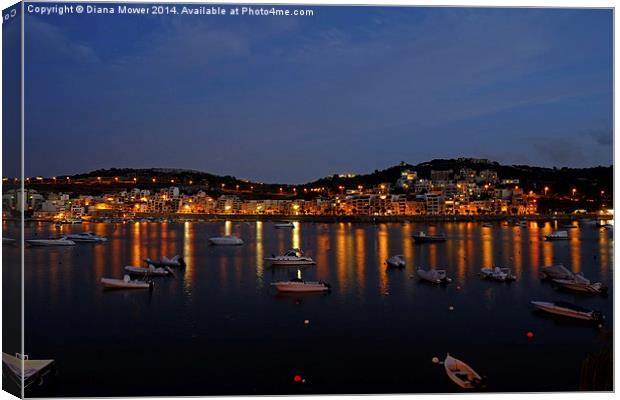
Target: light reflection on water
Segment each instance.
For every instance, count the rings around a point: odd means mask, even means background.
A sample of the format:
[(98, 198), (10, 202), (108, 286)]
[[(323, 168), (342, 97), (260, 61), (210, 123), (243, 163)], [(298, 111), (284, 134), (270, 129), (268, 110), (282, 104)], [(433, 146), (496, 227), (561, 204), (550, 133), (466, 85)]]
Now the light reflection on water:
[[(78, 367), (83, 357), (102, 357), (102, 367), (121, 360), (137, 339), (143, 341), (162, 360), (150, 359), (150, 368), (165, 370), (172, 381), (186, 382), (186, 388), (177, 388), (174, 394), (206, 394), (201, 379), (182, 378), (167, 368), (176, 355), (162, 356), (159, 341), (169, 343), (174, 354), (184, 354), (185, 362), (223, 373), (259, 369), (274, 372), (283, 365), (294, 366), (300, 361), (281, 351), (276, 362), (259, 366), (247, 360), (247, 366), (221, 364), (238, 340), (258, 341), (252, 351), (258, 361), (273, 357), (270, 346), (294, 346), (300, 340), (314, 340), (337, 354), (355, 343), (339, 341), (338, 337), (355, 338), (357, 347), (372, 348), (381, 344), (360, 366), (386, 365), (384, 357), (407, 356), (406, 365), (425, 365), (431, 357), (451, 348), (477, 365), (488, 366), (494, 356), (485, 351), (490, 344), (503, 359), (526, 356), (537, 361), (526, 381), (530, 386), (518, 389), (503, 382), (497, 390), (575, 389), (571, 374), (578, 375), (583, 356), (594, 342), (595, 330), (558, 330), (552, 321), (531, 315), (528, 301), (562, 299), (605, 311), (611, 325), (611, 298), (577, 296), (554, 290), (549, 284), (539, 282), (539, 267), (559, 263), (611, 286), (613, 274), (613, 238), (608, 230), (590, 227), (569, 230), (570, 241), (550, 243), (543, 238), (554, 229), (553, 223), (530, 224), (528, 228), (498, 225), (488, 228), (476, 223), (438, 223), (431, 226), (419, 223), (294, 223), (294, 229), (275, 229), (272, 222), (260, 221), (251, 223), (222, 221), (206, 223), (174, 223), (84, 224), (80, 226), (62, 226), (62, 233), (90, 230), (109, 237), (108, 243), (61, 248), (25, 248), (27, 268), (25, 275), (29, 335), (26, 339), (28, 352), (65, 359), (61, 394), (92, 394), (79, 380), (88, 381)], [(185, 271), (177, 271), (177, 278), (157, 279), (154, 293), (102, 292), (99, 282), (100, 277), (121, 277), (123, 265), (141, 265), (144, 258), (170, 257), (181, 253), (187, 264)], [(333, 284), (331, 294), (299, 298), (276, 295), (268, 283), (289, 278), (294, 271), (284, 268), (272, 268), (263, 258), (272, 254), (281, 254), (292, 246), (301, 248), (318, 263), (302, 270), (304, 279), (320, 279)], [(383, 374), (379, 372), (369, 381), (391, 382), (402, 372), (414, 384), (409, 391), (447, 391), (432, 368), (421, 370), (418, 382), (405, 369)], [(455, 283), (440, 289), (411, 279), (416, 268), (445, 268)], [(512, 268), (519, 280), (511, 284), (498, 284), (481, 280), (478, 269), (495, 265)], [(540, 340), (545, 341), (549, 354), (538, 360), (539, 352), (520, 343), (524, 327), (547, 333)], [(354, 370), (359, 366), (341, 364), (352, 356), (344, 352), (332, 366), (314, 359), (325, 370), (312, 372), (318, 376), (332, 376), (347, 368)], [(233, 233), (246, 241), (244, 246), (223, 247), (207, 245), (207, 237)], [(420, 245), (413, 242), (410, 235), (419, 230), (447, 235), (447, 243)], [(26, 226), (25, 238), (58, 235), (56, 227), (39, 223)], [(570, 369), (550, 375), (543, 367), (550, 353)], [(408, 266), (403, 270), (388, 270), (384, 261), (394, 254), (403, 254)], [(299, 320), (312, 319), (311, 330), (300, 331)], [(98, 395), (147, 393), (114, 391), (114, 386)], [(88, 354), (89, 340), (98, 343), (97, 354)], [(122, 379), (114, 372), (115, 382), (127, 391)], [(13, 250), (6, 245), (4, 255), (9, 261)], [(456, 304), (456, 312), (447, 313), (447, 306)], [(275, 335), (269, 346), (259, 342)], [(410, 343), (425, 340), (424, 349)], [(66, 332), (72, 324), (84, 329)], [(321, 352), (309, 352), (308, 357), (320, 357)], [(449, 334), (462, 331), (462, 338)], [(216, 360), (203, 365), (205, 359)]]

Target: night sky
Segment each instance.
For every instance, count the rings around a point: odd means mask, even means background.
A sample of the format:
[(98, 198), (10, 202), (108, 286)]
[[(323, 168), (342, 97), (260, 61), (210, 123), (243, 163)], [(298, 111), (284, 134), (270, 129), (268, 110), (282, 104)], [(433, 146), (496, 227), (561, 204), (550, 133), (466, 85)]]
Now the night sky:
[(26, 16), (26, 175), (61, 175), (114, 167), (161, 167), (184, 168), (269, 182), (300, 183), (335, 173), (349, 172), (364, 173), (394, 165), (403, 160), (414, 164), (436, 158), (469, 157), (489, 158), (505, 164), (581, 167), (612, 164), (612, 10), (434, 8), (314, 7), (315, 17), (155, 16)]

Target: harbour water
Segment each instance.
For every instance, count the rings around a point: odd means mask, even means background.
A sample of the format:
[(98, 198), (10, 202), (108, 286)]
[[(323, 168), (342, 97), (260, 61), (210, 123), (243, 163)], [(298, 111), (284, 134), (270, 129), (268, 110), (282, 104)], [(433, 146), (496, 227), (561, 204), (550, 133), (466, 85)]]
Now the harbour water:
[[(474, 222), (434, 223), (295, 223), (295, 229), (275, 229), (273, 222), (216, 222), (93, 224), (56, 226), (45, 223), (31, 223), (25, 227), (25, 238), (46, 237), (87, 230), (109, 237), (106, 243), (60, 248), (25, 248), (25, 347), (31, 358), (51, 358), (57, 361), (57, 376), (32, 392), (41, 396), (95, 396), (430, 392), (439, 393), (459, 391), (440, 366), (431, 362), (432, 357), (444, 358), (447, 352), (468, 363), (487, 379), (487, 391), (570, 391), (579, 389), (581, 366), (588, 354), (605, 348), (612, 325), (613, 233), (591, 225), (569, 230), (568, 241), (546, 242), (543, 237), (557, 228), (556, 222), (531, 222), (526, 228), (495, 223), (491, 229)], [(188, 266), (173, 278), (156, 278), (154, 291), (103, 291), (99, 281), (101, 277), (122, 277), (124, 265), (141, 265), (144, 257), (157, 258), (182, 254)], [(301, 248), (318, 263), (301, 271), (305, 279), (329, 281), (333, 289), (327, 294), (285, 295), (276, 293), (269, 283), (294, 276), (296, 269), (272, 268), (262, 258), (283, 253), (292, 246)], [(539, 267), (561, 262), (568, 268), (609, 286), (608, 296), (566, 293), (539, 278)], [(608, 317), (603, 328), (541, 315), (532, 311), (530, 300), (562, 300), (602, 311)], [(454, 282), (442, 288), (422, 283), (413, 277), (417, 268), (445, 268)], [(518, 280), (510, 284), (481, 280), (479, 268), (494, 266), (511, 267)], [(243, 246), (229, 247), (209, 246), (207, 238), (232, 233), (246, 241)], [(415, 244), (410, 236), (417, 231), (446, 234), (446, 243)], [(18, 268), (18, 247), (3, 246), (4, 268)], [(386, 268), (385, 260), (393, 254), (403, 254), (408, 265), (402, 270)], [(5, 221), (3, 231), (9, 238), (17, 227)]]

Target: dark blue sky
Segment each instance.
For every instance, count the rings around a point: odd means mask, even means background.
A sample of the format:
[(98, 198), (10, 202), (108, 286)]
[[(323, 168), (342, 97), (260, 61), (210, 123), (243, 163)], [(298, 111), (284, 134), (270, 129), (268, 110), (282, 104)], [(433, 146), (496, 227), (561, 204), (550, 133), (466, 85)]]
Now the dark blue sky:
[(437, 158), (469, 156), (488, 158), (507, 164), (520, 163), (547, 166), (591, 166), (612, 164), (612, 14), (610, 10), (434, 8), (314, 7), (315, 17), (155, 16), (65, 15), (61, 17), (26, 16), (26, 175), (60, 175), (113, 167), (179, 167), (272, 182), (298, 183), (339, 172), (367, 172), (405, 161), (415, 163)]

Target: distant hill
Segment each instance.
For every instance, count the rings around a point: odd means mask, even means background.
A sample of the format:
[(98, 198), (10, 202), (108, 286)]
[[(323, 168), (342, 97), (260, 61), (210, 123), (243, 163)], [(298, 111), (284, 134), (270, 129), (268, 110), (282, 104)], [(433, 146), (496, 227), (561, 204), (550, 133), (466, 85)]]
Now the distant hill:
[(138, 187), (152, 184), (152, 179), (156, 178), (157, 186), (174, 184), (182, 186), (191, 183), (195, 185), (207, 185), (213, 188), (222, 188), (231, 189), (239, 186), (240, 190), (251, 187), (257, 192), (276, 192), (281, 188), (327, 187), (335, 190), (340, 186), (347, 188), (355, 188), (360, 185), (367, 188), (382, 183), (395, 183), (404, 169), (416, 171), (419, 178), (430, 178), (432, 170), (452, 170), (457, 173), (463, 168), (469, 168), (475, 171), (488, 170), (496, 171), (500, 179), (516, 178), (525, 190), (541, 190), (546, 185), (555, 193), (567, 193), (574, 187), (583, 194), (604, 190), (610, 193), (613, 187), (613, 166), (602, 166), (587, 168), (551, 168), (522, 165), (504, 165), (488, 160), (461, 158), (459, 159), (436, 159), (415, 165), (403, 162), (385, 169), (349, 177), (342, 177), (335, 175), (322, 178), (304, 184), (292, 185), (272, 183), (267, 184), (240, 179), (233, 176), (222, 176), (194, 170), (171, 168), (156, 168), (144, 169), (122, 168), (101, 169), (82, 174), (73, 175), (71, 179), (106, 178), (118, 177), (127, 181), (137, 177)]

